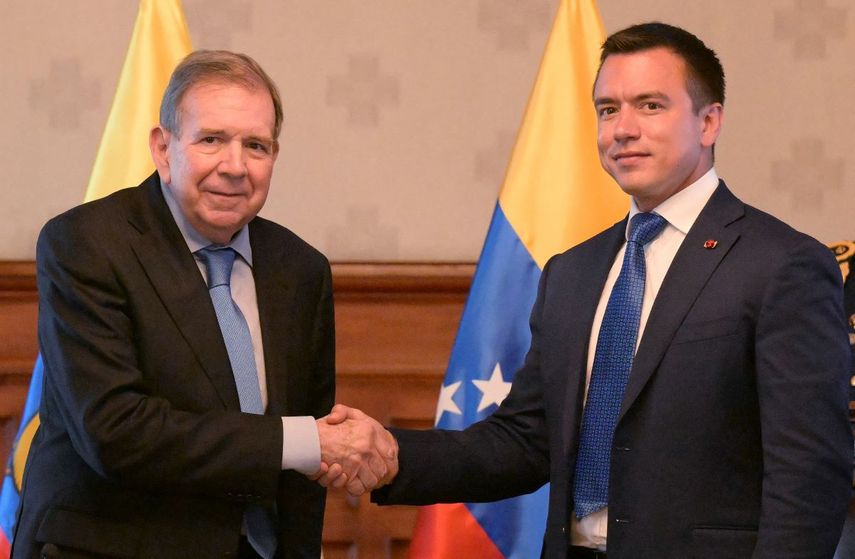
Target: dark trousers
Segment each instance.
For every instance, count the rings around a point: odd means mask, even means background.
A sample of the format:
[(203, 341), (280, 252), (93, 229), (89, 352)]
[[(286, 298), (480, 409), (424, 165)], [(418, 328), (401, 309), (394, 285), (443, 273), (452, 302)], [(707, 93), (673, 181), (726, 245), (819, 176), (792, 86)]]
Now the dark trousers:
[(571, 546), (568, 550), (568, 559), (607, 559), (607, 554), (604, 552), (589, 548), (576, 546)]
[(237, 559), (261, 559), (260, 555), (254, 549), (245, 536), (241, 536), (240, 540), (238, 552)]

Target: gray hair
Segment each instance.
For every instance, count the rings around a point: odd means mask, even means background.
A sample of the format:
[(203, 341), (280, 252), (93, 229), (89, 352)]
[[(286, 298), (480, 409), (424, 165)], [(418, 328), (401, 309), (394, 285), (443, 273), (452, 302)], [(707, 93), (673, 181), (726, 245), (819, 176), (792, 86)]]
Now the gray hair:
[(195, 85), (210, 83), (225, 83), (238, 85), (251, 90), (263, 85), (270, 94), (274, 107), (274, 126), (272, 134), (274, 140), (278, 139), (283, 119), (283, 113), (281, 100), (277, 87), (269, 76), (254, 59), (244, 54), (221, 50), (197, 50), (185, 57), (174, 70), (163, 96), (160, 108), (160, 124), (167, 130), (180, 136), (180, 105), (187, 92)]

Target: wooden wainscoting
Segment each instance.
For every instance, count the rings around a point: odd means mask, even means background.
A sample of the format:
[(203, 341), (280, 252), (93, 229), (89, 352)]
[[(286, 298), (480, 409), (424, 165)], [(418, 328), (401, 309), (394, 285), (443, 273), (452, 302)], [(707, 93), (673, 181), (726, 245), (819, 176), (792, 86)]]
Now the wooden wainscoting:
[[(474, 269), (472, 264), (334, 264), (333, 269), (337, 332), (337, 401), (360, 408), (386, 425), (422, 428), (432, 427), (439, 388)], [(33, 262), (0, 262), (0, 461), (8, 455), (20, 418), (37, 349), (36, 336), (37, 300), (34, 266)], [(324, 552), (326, 559), (402, 558), (406, 555), (416, 515), (415, 507), (379, 507), (370, 503), (367, 496), (356, 499), (339, 490), (330, 490), (324, 529)]]
[(17, 429), (27, 392), (34, 361), (38, 352), (36, 338), (37, 309), (38, 305), (35, 276), (35, 267), (33, 262), (7, 262), (0, 262), (0, 456), (4, 463), (9, 454)]
[[(429, 429), (433, 424), (438, 393), (474, 268), (470, 265), (340, 265), (333, 266), (336, 313), (337, 357), (337, 401), (360, 408), (386, 425)], [(352, 499), (342, 490), (330, 490), (324, 529), (324, 553), (326, 559), (379, 558), (405, 559), (416, 516), (416, 507), (379, 507), (370, 503), (368, 495)]]

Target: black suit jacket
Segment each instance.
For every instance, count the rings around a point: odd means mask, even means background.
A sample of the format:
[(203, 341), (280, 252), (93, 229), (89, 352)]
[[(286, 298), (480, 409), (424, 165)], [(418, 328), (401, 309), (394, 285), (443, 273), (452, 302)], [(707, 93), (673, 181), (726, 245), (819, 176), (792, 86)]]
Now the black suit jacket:
[[(721, 183), (693, 226), (676, 255), (654, 303), (635, 358), (615, 434), (610, 475), (608, 546), (609, 559), (764, 558), (831, 558), (839, 536), (850, 494), (852, 440), (847, 419), (847, 375), (849, 352), (843, 315), (840, 272), (827, 248), (772, 217), (742, 203)], [(379, 502), (422, 504), (434, 502), (490, 501), (532, 491), (548, 481), (552, 483), (543, 556), (565, 559), (573, 500), (573, 479), (582, 411), (589, 333), (608, 271), (624, 239), (625, 221), (551, 260), (544, 269), (531, 318), (532, 346), (506, 400), (491, 417), (460, 432), (395, 431), (400, 445), (400, 473), (391, 486), (373, 494)], [(714, 249), (703, 248), (706, 240), (719, 241)]]
[[(850, 386), (850, 400), (855, 402), (855, 274), (851, 273), (855, 270), (855, 253), (846, 262), (846, 270), (844, 284), (844, 309), (849, 329), (849, 333), (850, 345), (852, 349), (852, 360)], [(854, 243), (845, 243), (851, 246)]]
[(13, 558), (37, 557), (45, 542), (69, 556), (147, 557), (224, 557), (237, 550), (245, 504), (254, 502), (277, 510), (281, 557), (315, 557), (319, 556), (325, 491), (299, 473), (281, 471), (282, 431), (280, 415), (326, 415), (334, 400), (334, 323), (328, 260), (285, 228), (258, 217), (250, 222), (249, 230), (267, 376), (268, 406), (265, 416), (242, 414), (227, 353), (204, 280), (161, 194), (157, 173), (141, 185), (71, 210), (47, 222), (38, 241), (39, 341), (46, 372), (40, 411), (41, 423), (28, 458)]

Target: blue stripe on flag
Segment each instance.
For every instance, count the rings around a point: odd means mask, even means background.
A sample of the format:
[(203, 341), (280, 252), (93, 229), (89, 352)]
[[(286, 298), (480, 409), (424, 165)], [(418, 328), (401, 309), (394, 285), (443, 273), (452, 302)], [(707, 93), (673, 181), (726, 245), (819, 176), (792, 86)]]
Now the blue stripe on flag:
[[(461, 429), (490, 415), (497, 408), (496, 404), (481, 406), (485, 394), (472, 380), (486, 381), (494, 377), (497, 365), (505, 382), (511, 382), (516, 371), (522, 366), (531, 338), (528, 322), (541, 271), (507, 220), (501, 207), (497, 204), (465, 307), (444, 381), (445, 386), (461, 382), (453, 397), (462, 414), (445, 410), (437, 420), (437, 427), (445, 429)], [(466, 505), (507, 559), (539, 557), (546, 522), (548, 485), (533, 494), (494, 503)]]
[(438, 419), (437, 427), (445, 429), (461, 429), (489, 415), (495, 410), (494, 406), (477, 413), (482, 392), (470, 381), (489, 379), (497, 362), (501, 367), (505, 380), (509, 381), (522, 364), (531, 339), (528, 320), (536, 295), (537, 285), (541, 272), (506, 219), (501, 207), (497, 204), (465, 307), (444, 380), (445, 386), (458, 381), (463, 381), (453, 398), (463, 411), (463, 415), (446, 412)]
[[(8, 541), (12, 541), (16, 520), (16, 514), (20, 500), (20, 493), (15, 481), (14, 458), (18, 453), (17, 448), (21, 441), (22, 434), (32, 419), (39, 412), (39, 403), (41, 398), (44, 373), (42, 358), (39, 354), (35, 363), (28, 393), (19, 427), (7, 465), (0, 496), (0, 526)], [(31, 441), (25, 441), (28, 448)], [(19, 478), (23, 472), (19, 472)]]
[(549, 484), (530, 494), (492, 503), (469, 503), (467, 507), (506, 559), (527, 559), (540, 556), (543, 536), (545, 530), (548, 508)]

